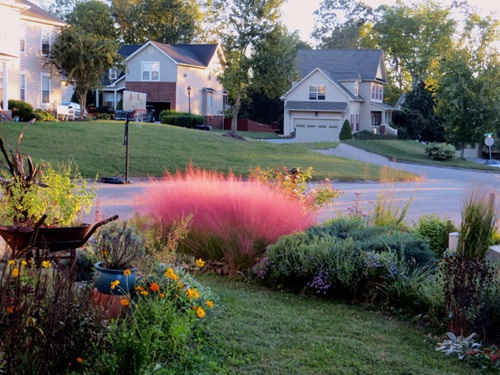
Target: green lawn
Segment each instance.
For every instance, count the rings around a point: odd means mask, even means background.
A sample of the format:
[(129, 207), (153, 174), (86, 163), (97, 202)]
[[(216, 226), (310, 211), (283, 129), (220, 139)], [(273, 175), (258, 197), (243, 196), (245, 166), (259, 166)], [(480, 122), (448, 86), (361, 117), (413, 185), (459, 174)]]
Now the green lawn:
[(388, 157), (389, 159), (397, 161), (402, 161), (419, 163), (431, 165), (451, 167), (484, 170), (491, 170), (498, 171), (498, 168), (484, 166), (484, 165), (457, 158), (447, 161), (432, 160), (424, 153), (425, 145), (415, 141), (391, 140), (346, 140), (345, 143), (364, 150)]
[(205, 285), (210, 286), (219, 297), (218, 305), (209, 327), (211, 346), (206, 351), (214, 366), (213, 372), (206, 370), (205, 374), (269, 374), (278, 375), (309, 374), (313, 375), (328, 374), (437, 374), (486, 374), (490, 372), (473, 368), (457, 359), (446, 357), (435, 350), (437, 338), (407, 322), (403, 322), (377, 312), (368, 311), (356, 306), (270, 290), (262, 287), (217, 276), (203, 276), (197, 278)]
[[(130, 161), (129, 174), (134, 177), (161, 176), (166, 171), (184, 170), (190, 162), (197, 167), (227, 172), (231, 170), (238, 174), (244, 175), (253, 167), (273, 168), (285, 166), (290, 169), (294, 167), (305, 168), (312, 166), (315, 172), (315, 178), (347, 181), (358, 180), (379, 180), (381, 167), (321, 154), (313, 150), (336, 147), (336, 143), (294, 144), (276, 144), (250, 138), (248, 142), (239, 141), (222, 136), (220, 132), (211, 132), (180, 128), (167, 125), (131, 122), (129, 132), (129, 149)], [(31, 155), (36, 162), (74, 160), (85, 177), (108, 176), (123, 173), (125, 169), (124, 122), (118, 121), (91, 121), (85, 122), (76, 121), (53, 123), (35, 123), (26, 131), (21, 147), (22, 151)], [(21, 123), (4, 123), (1, 131), (2, 137), (8, 136), (10, 143), (15, 145), (18, 135), (23, 128)], [(416, 177), (406, 172), (398, 172), (401, 179), (410, 179)]]

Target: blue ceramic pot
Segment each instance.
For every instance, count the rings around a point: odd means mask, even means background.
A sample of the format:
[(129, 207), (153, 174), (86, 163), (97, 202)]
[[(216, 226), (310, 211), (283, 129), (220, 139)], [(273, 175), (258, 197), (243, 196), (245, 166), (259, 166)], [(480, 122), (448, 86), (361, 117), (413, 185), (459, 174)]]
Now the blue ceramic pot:
[[(96, 273), (95, 286), (99, 292), (104, 294), (117, 295), (122, 295), (130, 293), (134, 290), (135, 280), (135, 274), (136, 268), (130, 268), (131, 274), (127, 276), (124, 275), (124, 270), (110, 269), (102, 267), (102, 262), (99, 262), (94, 265)], [(120, 283), (113, 289), (111, 289), (111, 283), (116, 281), (117, 279)]]

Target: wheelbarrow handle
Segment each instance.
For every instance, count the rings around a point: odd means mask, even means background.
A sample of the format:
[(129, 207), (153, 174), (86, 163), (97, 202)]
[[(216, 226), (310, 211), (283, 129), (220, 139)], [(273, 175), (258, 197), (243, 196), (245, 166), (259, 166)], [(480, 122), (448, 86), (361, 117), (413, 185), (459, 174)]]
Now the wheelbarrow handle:
[(92, 235), (98, 228), (102, 226), (118, 219), (119, 217), (118, 215), (114, 215), (114, 216), (108, 218), (94, 224), (90, 230), (85, 237), (83, 241), (83, 243), (85, 243), (89, 240)]

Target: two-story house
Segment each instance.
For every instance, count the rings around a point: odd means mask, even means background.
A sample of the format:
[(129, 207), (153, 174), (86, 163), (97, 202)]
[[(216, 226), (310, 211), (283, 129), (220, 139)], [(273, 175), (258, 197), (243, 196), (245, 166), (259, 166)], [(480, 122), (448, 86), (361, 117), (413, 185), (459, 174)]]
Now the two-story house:
[(126, 70), (122, 73), (111, 70), (106, 78), (109, 82), (102, 90), (102, 105), (115, 109), (123, 96), (124, 91), (145, 93), (147, 107), (154, 109), (156, 113), (168, 109), (196, 114), (205, 116), (206, 123), (221, 128), (223, 119), (222, 111), (227, 101), (226, 93), (218, 79), (225, 61), (220, 44), (214, 44), (170, 45), (151, 41), (143, 45), (124, 45), (119, 52), (125, 59)]
[(32, 104), (34, 108), (53, 109), (56, 105), (61, 103), (64, 89), (59, 73), (50, 70), (50, 66), (45, 66), (45, 58), (49, 53), (51, 45), (55, 40), (61, 28), (65, 26), (64, 22), (48, 13), (39, 7), (25, 0), (0, 0), (0, 98), (3, 103), (3, 109), (7, 110), (7, 103), (9, 99), (21, 100)]
[(300, 80), (294, 83), (289, 91), (282, 98), (284, 102), (284, 135), (295, 135), (297, 141), (305, 142), (324, 141), (339, 141), (339, 134), (345, 119), (349, 120), (353, 132), (364, 130), (378, 132), (381, 125), (390, 125), (392, 114), (395, 108), (384, 103), (384, 87), (387, 83), (383, 52), (379, 50), (360, 50), (299, 50), (297, 58), (300, 74)]

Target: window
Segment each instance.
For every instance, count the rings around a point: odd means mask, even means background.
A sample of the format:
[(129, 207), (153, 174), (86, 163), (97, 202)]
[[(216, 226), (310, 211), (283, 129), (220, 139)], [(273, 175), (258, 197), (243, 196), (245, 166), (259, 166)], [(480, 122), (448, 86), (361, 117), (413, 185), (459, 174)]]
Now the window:
[(207, 92), (207, 107), (210, 108), (213, 106), (213, 93), (209, 92), (208, 94)]
[(142, 80), (145, 81), (159, 81), (160, 77), (159, 66), (160, 68), (160, 63), (158, 62), (143, 62), (142, 65)]
[(22, 53), (26, 52), (26, 26), (27, 25), (23, 24), (20, 29), (20, 52)]
[(116, 80), (117, 76), (117, 70), (114, 68), (110, 68), (112, 69), (109, 69), (108, 73), (108, 77), (110, 81), (112, 81)]
[(326, 96), (326, 86), (324, 85), (312, 85), (310, 86), (309, 87), (309, 100), (325, 100)]
[(21, 73), (20, 76), (19, 89), (20, 87), (20, 100), (24, 102), (26, 101), (26, 77), (25, 73)]
[(357, 81), (355, 81), (354, 86), (354, 93), (357, 97), (359, 94), (359, 82)]
[(378, 84), (372, 84), (371, 91), (371, 98), (375, 100), (379, 100), (382, 101), (383, 97), (383, 89), (382, 85)]
[(42, 55), (48, 55), (50, 51), (50, 30), (48, 29), (42, 29), (41, 40), (41, 47)]
[(42, 100), (42, 104), (46, 104), (50, 103), (50, 76), (48, 75), (42, 75), (41, 78), (41, 88)]

